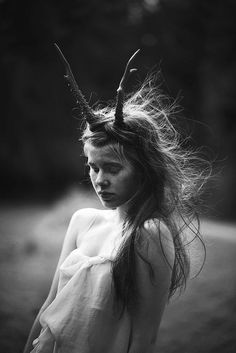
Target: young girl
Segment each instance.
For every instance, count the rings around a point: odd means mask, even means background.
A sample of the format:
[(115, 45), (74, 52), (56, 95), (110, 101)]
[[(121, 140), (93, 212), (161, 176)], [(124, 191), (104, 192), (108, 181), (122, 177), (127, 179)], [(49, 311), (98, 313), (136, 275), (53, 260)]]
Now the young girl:
[(106, 210), (81, 209), (73, 215), (64, 241), (59, 261), (49, 294), (36, 319), (24, 351), (26, 353), (149, 353), (154, 352), (158, 329), (167, 302), (177, 289), (184, 287), (189, 273), (189, 261), (184, 242), (184, 230), (192, 228), (198, 237), (198, 229), (190, 226), (195, 218), (195, 200), (198, 196), (203, 181), (202, 176), (193, 169), (193, 158), (189, 152), (181, 150), (179, 136), (168, 118), (172, 111), (163, 106), (160, 94), (153, 86), (151, 81), (147, 80), (139, 91), (124, 100), (124, 88), (135, 53), (128, 63), (117, 92), (116, 106), (93, 110), (88, 105), (76, 84), (68, 63), (57, 46), (68, 73), (66, 77), (75, 96), (80, 112), (87, 123), (82, 136), (84, 151), (90, 171), (90, 178), (95, 191)]

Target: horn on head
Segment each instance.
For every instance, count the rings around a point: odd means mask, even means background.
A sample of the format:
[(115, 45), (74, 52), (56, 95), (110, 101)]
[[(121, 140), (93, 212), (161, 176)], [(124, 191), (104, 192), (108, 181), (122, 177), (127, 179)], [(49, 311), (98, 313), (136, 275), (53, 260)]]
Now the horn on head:
[(115, 119), (114, 124), (118, 125), (116, 126), (121, 126), (123, 122), (124, 118), (123, 117), (123, 113), (124, 95), (124, 91), (129, 75), (133, 72), (138, 70), (135, 68), (130, 68), (131, 64), (133, 60), (140, 50), (139, 48), (131, 57), (128, 62), (126, 66), (125, 70), (120, 82), (119, 86), (117, 90), (116, 102), (115, 115)]
[(59, 56), (65, 68), (66, 72), (64, 76), (71, 90), (74, 97), (75, 97), (76, 103), (79, 107), (81, 110), (82, 115), (84, 116), (88, 124), (92, 124), (96, 122), (97, 118), (92, 109), (87, 102), (85, 98), (79, 88), (72, 72), (71, 68), (69, 64), (58, 45), (55, 42), (54, 44), (59, 54)]

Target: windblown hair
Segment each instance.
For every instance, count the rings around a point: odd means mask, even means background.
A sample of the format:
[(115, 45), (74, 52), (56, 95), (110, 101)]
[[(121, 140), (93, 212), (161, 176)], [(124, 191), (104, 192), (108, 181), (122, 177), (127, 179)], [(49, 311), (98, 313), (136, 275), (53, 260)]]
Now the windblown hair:
[[(203, 243), (200, 236), (197, 208), (199, 196), (206, 179), (204, 171), (199, 171), (201, 159), (197, 157), (196, 152), (183, 150), (180, 135), (170, 121), (175, 114), (175, 104), (171, 104), (160, 92), (155, 86), (155, 78), (148, 78), (139, 90), (127, 98), (124, 102), (123, 112), (124, 118), (124, 125), (118, 128), (114, 123), (115, 106), (94, 109), (98, 117), (95, 130), (91, 131), (88, 124), (83, 132), (82, 141), (90, 143), (96, 147), (110, 145), (122, 158), (126, 158), (134, 167), (137, 172), (142, 175), (142, 184), (138, 191), (133, 197), (123, 228), (123, 232), (129, 235), (121, 247), (113, 264), (112, 271), (117, 302), (121, 303), (123, 309), (133, 310), (138, 299), (137, 286), (135, 272), (135, 255), (142, 254), (138, 250), (140, 245), (142, 229), (146, 221), (153, 219), (155, 214), (157, 238), (161, 245), (162, 243), (159, 221), (163, 222), (168, 228), (172, 236), (175, 250), (175, 256), (169, 293), (169, 298), (174, 294), (176, 290), (184, 288), (190, 271), (190, 266), (186, 234), (192, 231), (193, 239), (197, 238)], [(148, 263), (152, 280), (153, 278), (152, 264)], [(145, 262), (149, 262), (144, 258)]]

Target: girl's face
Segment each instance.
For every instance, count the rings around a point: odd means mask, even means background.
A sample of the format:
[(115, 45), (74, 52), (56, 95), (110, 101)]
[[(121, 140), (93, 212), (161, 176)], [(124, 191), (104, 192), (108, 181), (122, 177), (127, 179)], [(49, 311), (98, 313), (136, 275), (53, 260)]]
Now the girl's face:
[(127, 203), (137, 191), (139, 186), (139, 178), (133, 167), (126, 159), (122, 158), (108, 145), (101, 147), (95, 147), (90, 143), (86, 141), (84, 148), (85, 154), (89, 160), (87, 162), (90, 169), (90, 178), (93, 186), (103, 206), (113, 209), (121, 206)]

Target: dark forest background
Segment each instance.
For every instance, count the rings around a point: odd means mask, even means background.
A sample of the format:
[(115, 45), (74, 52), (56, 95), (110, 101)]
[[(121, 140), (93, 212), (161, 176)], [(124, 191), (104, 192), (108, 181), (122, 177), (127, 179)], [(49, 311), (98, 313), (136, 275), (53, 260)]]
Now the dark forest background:
[[(206, 194), (206, 205), (201, 218), (201, 230), (206, 248), (206, 261), (202, 271), (194, 280), (190, 280), (184, 294), (169, 304), (162, 320), (156, 351), (164, 353), (236, 353), (236, 305), (235, 301), (236, 217), (236, 101), (235, 97), (236, 67), (236, 0), (19, 0), (0, 0), (0, 237), (0, 352), (21, 353), (34, 319), (47, 295), (63, 241), (71, 216), (77, 209), (89, 207), (101, 207), (93, 192), (89, 189), (83, 161), (81, 144), (79, 140), (81, 119), (72, 112), (74, 101), (64, 81), (64, 69), (53, 45), (56, 41), (69, 61), (81, 89), (92, 105), (99, 101), (104, 102), (113, 100), (127, 60), (139, 47), (141, 52), (134, 62), (139, 71), (129, 79), (128, 93), (142, 82), (148, 73), (161, 71), (158, 81), (165, 94), (178, 101), (182, 108), (174, 120), (177, 127), (192, 138), (187, 140), (187, 147), (201, 148), (201, 155), (212, 162), (214, 176), (209, 184)], [(193, 271), (201, 259), (201, 249), (191, 241), (191, 256)]]
[(179, 118), (179, 125), (192, 135), (192, 143), (196, 146), (206, 146), (206, 156), (210, 159), (217, 159), (216, 167), (221, 169), (221, 178), (213, 195), (212, 204), (218, 216), (233, 218), (236, 204), (236, 138), (235, 117), (236, 107), (235, 90), (236, 68), (235, 52), (236, 36), (236, 2), (232, 0), (89, 0), (37, 0), (0, 0), (0, 87), (1, 109), (0, 148), (1, 179), (0, 190), (4, 199), (15, 198), (26, 199), (34, 197), (50, 197), (72, 184), (78, 184), (84, 177), (84, 168), (82, 163), (79, 126), (80, 122), (72, 116), (73, 101), (63, 79), (63, 68), (53, 45), (54, 41), (59, 45), (70, 62), (78, 83), (92, 105), (98, 100), (105, 101), (113, 99), (127, 59), (137, 48), (141, 48), (141, 53), (137, 59), (138, 74), (130, 84), (131, 89), (153, 69), (162, 72), (160, 79), (164, 92), (173, 98), (181, 97), (180, 103), (183, 108)]

